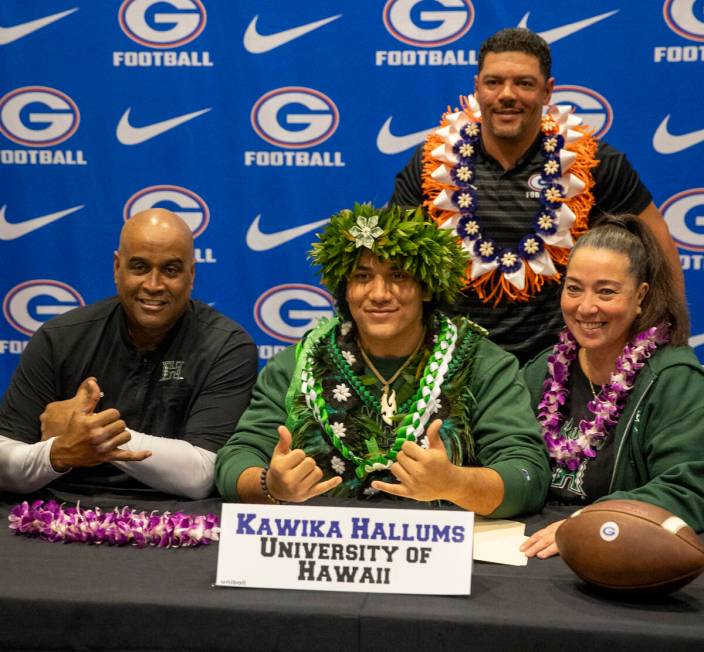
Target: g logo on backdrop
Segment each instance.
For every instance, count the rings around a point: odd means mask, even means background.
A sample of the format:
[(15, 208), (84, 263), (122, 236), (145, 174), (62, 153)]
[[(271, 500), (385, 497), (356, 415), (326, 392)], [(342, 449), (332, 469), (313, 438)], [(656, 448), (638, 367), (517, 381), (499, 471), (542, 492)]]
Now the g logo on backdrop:
[(470, 0), (436, 0), (437, 9), (430, 11), (425, 8), (419, 9), (418, 5), (428, 6), (427, 0), (388, 0), (383, 11), (383, 21), (386, 28), (394, 38), (409, 45), (420, 47), (439, 47), (458, 40), (468, 32), (474, 22), (474, 9)]
[(277, 340), (288, 343), (295, 343), (323, 317), (332, 317), (334, 313), (332, 296), (327, 292), (317, 287), (306, 284), (294, 283), (278, 285), (267, 290), (257, 299), (254, 308), (254, 317), (258, 326), (264, 333)]
[(663, 7), (663, 15), (666, 23), (673, 32), (688, 39), (697, 41), (704, 42), (704, 22), (695, 16), (694, 9), (697, 0), (666, 0)]
[(125, 222), (134, 215), (150, 208), (164, 208), (177, 214), (189, 226), (195, 239), (204, 232), (210, 220), (210, 212), (207, 203), (198, 194), (184, 187), (173, 185), (156, 185), (144, 188), (133, 194), (126, 202), (123, 211), (123, 218)]
[[(704, 42), (704, 21), (695, 15), (695, 6), (698, 0), (665, 0), (663, 6), (663, 17), (666, 24), (673, 33), (688, 40), (700, 43)], [(654, 47), (653, 54), (654, 63), (672, 63), (676, 64), (698, 62), (704, 61), (704, 48), (696, 45), (659, 45)]]
[[(118, 15), (120, 27), (129, 38), (141, 45), (153, 48), (178, 48), (196, 39), (202, 32), (207, 22), (206, 10), (200, 0), (125, 0), (121, 5)], [(173, 9), (169, 11), (163, 11), (164, 5), (170, 5)]]
[[(704, 271), (704, 188), (694, 188), (679, 192), (669, 198), (661, 205), (659, 210), (665, 219), (671, 235), (680, 252), (680, 262), (683, 271), (688, 273), (688, 281), (694, 273)], [(689, 344), (696, 352), (700, 360), (704, 362), (704, 332), (690, 336)], [(691, 302), (693, 326), (697, 321), (701, 326), (701, 311), (695, 302)], [(695, 276), (695, 288), (698, 283)]]
[(692, 251), (704, 252), (704, 188), (696, 188), (677, 193), (665, 201), (659, 209), (665, 218), (673, 238), (679, 247)]
[(252, 126), (257, 134), (263, 139), (275, 146), (295, 149), (311, 147), (322, 143), (333, 135), (339, 124), (339, 112), (333, 101), (324, 94), (313, 89), (302, 87), (286, 87), (273, 90), (260, 97), (252, 108), (250, 117)]
[(178, 51), (174, 50), (190, 43), (201, 35), (207, 24), (207, 12), (201, 0), (124, 0), (118, 11), (118, 23), (124, 34), (135, 43), (149, 49), (140, 51), (113, 51), (113, 67), (210, 67), (214, 65), (208, 50)]
[(574, 107), (575, 115), (581, 118), (585, 124), (593, 129), (595, 138), (600, 139), (608, 132), (613, 122), (613, 110), (611, 105), (605, 97), (593, 89), (576, 85), (556, 85), (553, 90), (551, 104), (567, 104)]
[(55, 280), (41, 279), (26, 281), (17, 285), (8, 292), (3, 301), (3, 313), (8, 323), (15, 329), (24, 335), (31, 336), (47, 321), (74, 308), (85, 305), (84, 301), (79, 292), (69, 285)]
[(244, 165), (263, 167), (344, 167), (345, 163), (342, 158), (342, 151), (286, 151), (290, 150), (304, 150), (321, 144), (331, 138), (339, 126), (340, 116), (337, 106), (327, 95), (315, 89), (304, 87), (291, 86), (274, 89), (264, 94), (254, 104), (250, 113), (250, 122), (255, 133), (263, 140), (280, 149), (274, 150), (249, 150), (244, 152)]
[(7, 165), (85, 165), (86, 161), (82, 150), (60, 150), (42, 149), (56, 146), (71, 138), (76, 132), (80, 124), (80, 112), (76, 103), (69, 95), (54, 88), (43, 86), (28, 86), (15, 89), (0, 98), (0, 133), (9, 140), (23, 147), (22, 149), (0, 149), (0, 163)]
[(399, 42), (417, 49), (410, 50), (376, 50), (375, 55), (375, 66), (464, 66), (477, 64), (477, 50), (457, 50), (437, 49), (463, 38), (472, 27), (475, 15), (474, 7), (470, 0), (420, 0), (388, 0), (382, 12), (383, 24), (390, 35)]
[(76, 131), (80, 123), (80, 114), (76, 103), (67, 95), (56, 89), (40, 86), (15, 89), (0, 99), (0, 131), (7, 138), (18, 144), (31, 147), (48, 147), (56, 145), (70, 138)]
[[(180, 217), (192, 231), (194, 239), (201, 235), (208, 227), (210, 220), (210, 210), (207, 203), (200, 195), (189, 189), (175, 185), (162, 184), (146, 187), (133, 194), (126, 202), (123, 209), (123, 218), (125, 222), (134, 215), (150, 208), (163, 208), (171, 211)], [(194, 254), (196, 263), (216, 263), (217, 259), (212, 248), (206, 247), (194, 247)]]

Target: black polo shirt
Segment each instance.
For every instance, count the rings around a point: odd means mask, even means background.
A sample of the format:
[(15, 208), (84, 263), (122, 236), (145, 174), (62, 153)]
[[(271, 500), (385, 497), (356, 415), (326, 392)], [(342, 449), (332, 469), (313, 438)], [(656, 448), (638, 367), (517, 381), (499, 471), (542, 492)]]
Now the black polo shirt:
[[(95, 376), (104, 395), (95, 411), (116, 407), (129, 429), (151, 435), (180, 439), (214, 452), (228, 440), (248, 403), (257, 372), (256, 346), (242, 327), (204, 303), (191, 301), (188, 309), (158, 348), (148, 352), (138, 352), (129, 340), (123, 311), (116, 297), (73, 310), (44, 324), (29, 342), (0, 407), (0, 434), (16, 440), (33, 443), (41, 439), (39, 416), (49, 402), (72, 398), (84, 378)], [(112, 465), (105, 464), (88, 469), (75, 469), (59, 480), (104, 484), (136, 483)]]
[[(506, 170), (480, 146), (476, 159), (477, 215), (481, 221), (483, 232), (501, 247), (514, 246), (532, 229), (531, 223), (540, 206), (539, 193), (529, 185), (529, 180), (538, 178), (543, 160), (539, 137), (512, 169)], [(545, 283), (541, 291), (528, 302), (502, 301), (498, 306), (480, 301), (472, 290), (467, 290), (449, 310), (453, 313), (465, 314), (488, 330), (493, 341), (516, 356), (523, 363), (554, 342), (563, 322), (559, 306), (560, 283)], [(589, 216), (590, 225), (601, 214), (640, 213), (651, 203), (652, 197), (624, 155), (600, 140), (596, 155), (599, 165), (593, 169), (595, 204)], [(424, 201), (421, 177), (423, 146), (421, 145), (414, 153), (406, 167), (396, 175), (394, 192), (389, 202), (413, 208)]]

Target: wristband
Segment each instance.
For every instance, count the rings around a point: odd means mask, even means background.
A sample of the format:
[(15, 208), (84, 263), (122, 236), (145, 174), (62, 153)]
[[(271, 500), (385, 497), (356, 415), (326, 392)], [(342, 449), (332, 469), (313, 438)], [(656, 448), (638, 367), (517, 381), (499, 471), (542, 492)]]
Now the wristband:
[(268, 465), (261, 469), (260, 478), (260, 486), (263, 494), (270, 503), (278, 505), (282, 502), (272, 496), (269, 490), (267, 483), (267, 473), (269, 469)]

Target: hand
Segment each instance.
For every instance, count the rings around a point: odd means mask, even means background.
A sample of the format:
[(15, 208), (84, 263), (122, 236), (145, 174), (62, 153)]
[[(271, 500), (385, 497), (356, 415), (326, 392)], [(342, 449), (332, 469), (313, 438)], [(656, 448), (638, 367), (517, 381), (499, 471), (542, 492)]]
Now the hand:
[(267, 475), (267, 485), (272, 497), (285, 502), (303, 502), (315, 496), (325, 493), (341, 483), (342, 478), (337, 476), (322, 482), (323, 473), (312, 458), (306, 455), (302, 449), (291, 449), (292, 437), (288, 429), (283, 425), (278, 428), (279, 440), (274, 450)]
[(452, 473), (457, 467), (450, 462), (443, 443), (439, 435), (442, 420), (436, 418), (426, 431), (429, 446), (426, 450), (414, 442), (406, 441), (397, 456), (396, 461), (389, 469), (399, 482), (398, 484), (375, 481), (371, 482), (372, 487), (390, 494), (422, 501), (429, 501), (446, 498), (448, 485), (452, 482)]
[(536, 532), (530, 537), (520, 546), (520, 550), (524, 552), (528, 558), (535, 556), (541, 559), (547, 558), (560, 553), (555, 538), (555, 534), (560, 525), (564, 522), (564, 519), (552, 523), (546, 527)]
[(74, 412), (89, 414), (93, 413), (101, 397), (101, 393), (97, 381), (94, 377), (88, 377), (82, 382), (73, 398), (49, 403), (39, 417), (41, 425), (42, 441), (65, 433), (70, 419)]
[(121, 461), (141, 461), (151, 456), (151, 451), (128, 451), (117, 448), (130, 440), (131, 436), (126, 429), (118, 411), (112, 408), (98, 413), (88, 413), (76, 409), (71, 415), (64, 432), (53, 440), (50, 455), (51, 464), (56, 471), (64, 472), (74, 467), (86, 467), (95, 466), (104, 462)]

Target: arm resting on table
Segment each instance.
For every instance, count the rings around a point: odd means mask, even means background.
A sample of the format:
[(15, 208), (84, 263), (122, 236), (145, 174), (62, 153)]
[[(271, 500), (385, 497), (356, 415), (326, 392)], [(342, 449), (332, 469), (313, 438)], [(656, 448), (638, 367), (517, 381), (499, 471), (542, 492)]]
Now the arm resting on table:
[(18, 493), (32, 493), (64, 474), (54, 470), (50, 461), (50, 453), (54, 438), (30, 444), (0, 436), (0, 490)]
[(214, 484), (214, 465), (216, 454), (182, 440), (143, 434), (128, 429), (131, 435), (131, 440), (120, 448), (127, 450), (150, 450), (152, 454), (151, 458), (138, 462), (113, 462), (113, 464), (131, 476), (153, 488), (169, 493), (184, 496), (191, 499), (201, 499), (209, 496)]

